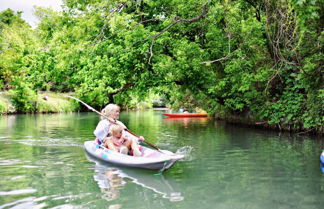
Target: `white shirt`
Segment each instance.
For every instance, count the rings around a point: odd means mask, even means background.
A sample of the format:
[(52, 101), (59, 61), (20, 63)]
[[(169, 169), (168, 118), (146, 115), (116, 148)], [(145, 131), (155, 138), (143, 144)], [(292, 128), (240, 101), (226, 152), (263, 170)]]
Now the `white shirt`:
[[(108, 133), (110, 133), (111, 129), (115, 124), (112, 123), (107, 120), (109, 119), (102, 119), (98, 124), (95, 130), (94, 129), (94, 134), (98, 140), (99, 139), (102, 143), (103, 141), (103, 139), (107, 137)], [(125, 128), (127, 128), (121, 121), (117, 121), (117, 119), (115, 122)], [(124, 134), (125, 130), (124, 132), (123, 130), (123, 136)], [(112, 118), (111, 120), (113, 120)]]

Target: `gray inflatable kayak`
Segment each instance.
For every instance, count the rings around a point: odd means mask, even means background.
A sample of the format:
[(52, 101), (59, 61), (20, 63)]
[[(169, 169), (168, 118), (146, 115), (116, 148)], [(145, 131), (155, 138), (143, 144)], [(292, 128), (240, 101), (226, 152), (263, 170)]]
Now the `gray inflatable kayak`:
[(175, 154), (169, 151), (165, 150), (154, 150), (147, 147), (142, 146), (142, 156), (136, 157), (115, 152), (105, 148), (101, 146), (94, 140), (92, 141), (86, 141), (84, 144), (85, 150), (92, 156), (102, 161), (114, 164), (128, 167), (132, 167), (163, 171), (171, 167), (176, 161), (184, 158), (184, 155)]

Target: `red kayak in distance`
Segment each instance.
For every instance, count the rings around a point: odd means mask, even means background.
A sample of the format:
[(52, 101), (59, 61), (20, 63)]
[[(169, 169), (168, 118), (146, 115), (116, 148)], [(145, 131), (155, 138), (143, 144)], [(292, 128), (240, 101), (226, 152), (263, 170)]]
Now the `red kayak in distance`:
[(176, 118), (189, 117), (206, 117), (209, 115), (206, 113), (162, 113), (164, 116)]

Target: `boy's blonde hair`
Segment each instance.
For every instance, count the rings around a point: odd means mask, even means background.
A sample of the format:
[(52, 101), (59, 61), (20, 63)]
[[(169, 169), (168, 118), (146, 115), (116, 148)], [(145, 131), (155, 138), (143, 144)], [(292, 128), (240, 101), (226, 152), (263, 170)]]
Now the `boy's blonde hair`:
[(111, 128), (111, 132), (113, 136), (117, 135), (118, 133), (124, 129), (121, 125), (115, 125)]
[[(113, 111), (118, 110), (120, 110), (120, 107), (118, 105), (114, 104), (110, 103), (112, 104), (105, 105), (107, 106), (100, 112), (107, 117), (110, 117), (113, 112)], [(101, 116), (101, 119), (105, 119), (105, 117)]]

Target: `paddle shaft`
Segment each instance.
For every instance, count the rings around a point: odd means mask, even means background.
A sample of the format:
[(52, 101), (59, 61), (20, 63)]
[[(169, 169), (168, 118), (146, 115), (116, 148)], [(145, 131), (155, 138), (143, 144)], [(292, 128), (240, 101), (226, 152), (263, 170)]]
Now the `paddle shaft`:
[[(151, 143), (146, 140), (144, 140), (144, 142), (157, 150), (160, 150), (157, 146)], [(127, 129), (125, 129), (125, 130), (134, 136), (138, 138), (140, 137), (136, 134)]]
[[(94, 112), (95, 112), (105, 118), (111, 123), (117, 125), (119, 124), (109, 118), (105, 115), (95, 109), (89, 105), (79, 99), (72, 96), (67, 95), (66, 97), (71, 98), (78, 101), (84, 105), (89, 109)], [(160, 150), (157, 146), (151, 143), (146, 140), (144, 140), (144, 142), (157, 150)], [(124, 130), (136, 137), (138, 138), (140, 137), (136, 134), (132, 132), (126, 128)]]

